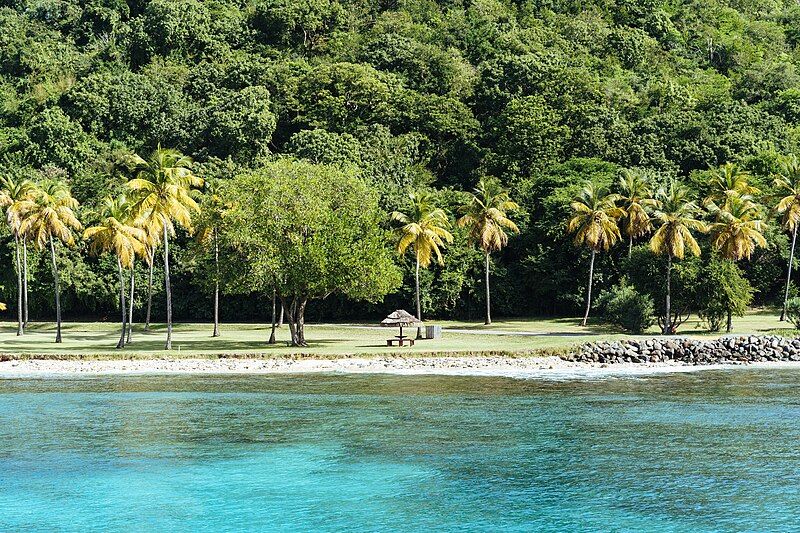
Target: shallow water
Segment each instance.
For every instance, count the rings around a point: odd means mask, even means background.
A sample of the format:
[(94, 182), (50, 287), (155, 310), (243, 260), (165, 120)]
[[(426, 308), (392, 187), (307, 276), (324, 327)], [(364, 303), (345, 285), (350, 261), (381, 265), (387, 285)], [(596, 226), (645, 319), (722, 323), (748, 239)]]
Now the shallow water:
[(234, 530), (291, 531), (531, 531), (788, 531), (800, 528), (800, 371), (747, 369), (593, 381), (550, 382), (490, 378), (339, 375), (267, 376), (158, 376), (0, 380), (0, 530), (123, 531), (211, 531)]

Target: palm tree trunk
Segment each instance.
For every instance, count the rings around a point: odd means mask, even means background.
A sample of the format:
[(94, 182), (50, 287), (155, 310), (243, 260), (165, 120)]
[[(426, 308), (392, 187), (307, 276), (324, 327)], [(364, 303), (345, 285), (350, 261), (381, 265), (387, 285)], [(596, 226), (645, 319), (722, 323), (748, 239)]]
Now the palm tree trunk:
[(629, 237), (628, 257), (629, 258), (630, 258), (632, 254), (633, 238), (634, 237), (630, 236)]
[(120, 301), (122, 317), (121, 326), (121, 333), (120, 338), (116, 346), (117, 350), (123, 348), (125, 344), (126, 326), (126, 312), (125, 289), (125, 283), (121, 261), (117, 258), (120, 287)]
[(790, 250), (790, 254), (786, 282), (785, 293), (782, 312), (780, 317), (780, 321), (786, 321), (786, 316), (788, 301), (792, 270), (794, 253), (798, 228), (796, 224), (792, 233), (792, 244)]
[(672, 333), (671, 304), (671, 267), (672, 263), (670, 254), (668, 252), (667, 257), (666, 289), (665, 308), (665, 317), (662, 332), (664, 335)]
[(587, 326), (589, 314), (590, 312), (592, 295), (593, 275), (594, 266), (596, 251), (592, 250), (591, 254), (590, 263), (589, 276), (587, 296), (586, 307), (584, 316), (580, 326)]
[(164, 271), (165, 283), (166, 305), (167, 337), (166, 338), (165, 349), (168, 350), (172, 350), (172, 305), (170, 281), (169, 266), (169, 257), (168, 234), (167, 225), (166, 222), (163, 226), (164, 248)]
[(490, 283), (489, 274), (490, 268), (489, 253), (487, 250), (485, 253), (485, 274), (486, 296), (486, 316), (485, 325), (491, 325), (491, 314), (490, 291)]
[[(213, 231), (214, 243), (215, 278), (214, 301), (214, 326), (212, 336), (216, 337), (220, 336), (219, 325), (219, 253), (217, 229), (215, 227)], [(273, 295), (273, 308), (274, 308), (275, 303)], [(275, 314), (273, 309), (273, 316)]]
[[(419, 276), (420, 270), (420, 265), (419, 254), (417, 251), (416, 255), (415, 276), (415, 292), (416, 312), (416, 316), (417, 320), (422, 321), (421, 309)], [(420, 328), (418, 325), (416, 339), (422, 339), (421, 327)]]
[(52, 235), (49, 235), (49, 241), (50, 247), (55, 290), (56, 321), (57, 330), (55, 343), (62, 343), (61, 324), (60, 290), (58, 270), (56, 260), (54, 241), (53, 240)]
[(23, 316), (23, 327), (27, 327), (29, 321), (28, 302), (28, 272), (27, 249), (27, 237), (23, 236), (23, 305), (24, 309)]
[(276, 308), (277, 307), (276, 300), (277, 293), (276, 289), (273, 289), (272, 302), (272, 321), (271, 334), (267, 344), (275, 344), (276, 342)]
[(135, 266), (132, 262), (130, 276), (130, 290), (129, 309), (127, 323), (127, 337), (125, 343), (126, 345), (131, 342), (133, 319), (133, 311), (135, 291)]
[(18, 287), (17, 288), (17, 305), (18, 323), (17, 336), (22, 336), (24, 332), (23, 305), (22, 269), (20, 253), (20, 242), (19, 235), (15, 235), (15, 250), (16, 270)]
[(149, 256), (149, 260), (148, 291), (148, 295), (146, 315), (146, 319), (144, 329), (145, 331), (149, 331), (150, 325), (152, 304), (153, 282), (153, 275), (155, 255), (155, 250), (151, 248), (148, 252)]

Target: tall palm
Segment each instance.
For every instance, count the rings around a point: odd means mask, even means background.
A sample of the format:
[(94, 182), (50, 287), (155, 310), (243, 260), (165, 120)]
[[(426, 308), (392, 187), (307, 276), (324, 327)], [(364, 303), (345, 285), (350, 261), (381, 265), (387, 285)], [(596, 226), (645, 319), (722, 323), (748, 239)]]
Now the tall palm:
[(750, 173), (735, 163), (727, 163), (711, 171), (711, 175), (709, 183), (710, 190), (708, 195), (703, 202), (707, 205), (713, 202), (720, 206), (726, 203), (729, 197), (748, 195), (755, 195), (760, 192), (757, 188), (750, 185), (749, 181), (751, 177)]
[(422, 321), (419, 278), (420, 267), (427, 268), (435, 256), (438, 264), (443, 264), (441, 249), (453, 240), (453, 236), (447, 229), (451, 225), (445, 211), (433, 205), (433, 198), (429, 193), (421, 192), (411, 192), (409, 196), (411, 205), (408, 214), (397, 211), (393, 212), (391, 216), (393, 221), (402, 225), (398, 230), (400, 237), (397, 249), (399, 254), (405, 254), (409, 248), (413, 248), (415, 257), (415, 294), (417, 319)]
[(77, 200), (73, 198), (67, 184), (59, 180), (48, 180), (41, 184), (34, 197), (33, 204), (20, 225), (20, 232), (29, 235), (31, 240), (40, 250), (49, 246), (52, 262), (52, 269), (54, 280), (57, 330), (55, 343), (62, 343), (61, 327), (62, 323), (61, 314), (59, 275), (56, 257), (56, 240), (70, 246), (74, 244), (73, 230), (81, 230), (81, 225), (74, 211), (78, 206)]
[(700, 256), (700, 246), (691, 231), (706, 232), (707, 228), (699, 217), (703, 215), (699, 207), (690, 200), (688, 189), (672, 181), (667, 188), (660, 189), (656, 195), (657, 205), (653, 218), (660, 224), (650, 241), (651, 250), (657, 254), (667, 256), (665, 311), (665, 318), (662, 327), (662, 334), (674, 333), (675, 325), (671, 315), (671, 273), (673, 259), (684, 259), (687, 248), (692, 255)]
[(128, 188), (135, 194), (134, 211), (137, 217), (151, 219), (160, 226), (162, 233), (161, 237), (164, 251), (164, 268), (166, 303), (167, 335), (165, 349), (172, 349), (172, 305), (169, 268), (169, 237), (175, 233), (175, 224), (187, 229), (191, 230), (191, 213), (199, 211), (199, 205), (190, 195), (191, 188), (202, 186), (203, 180), (192, 173), (192, 160), (178, 151), (159, 147), (152, 154), (147, 161), (135, 154), (129, 158), (128, 165), (135, 177), (128, 182)]
[(221, 195), (221, 182), (217, 180), (206, 180), (203, 197), (201, 201), (201, 213), (195, 225), (197, 241), (213, 249), (214, 259), (214, 323), (212, 337), (220, 337), (219, 324), (219, 303), (220, 281), (219, 256), (219, 232), (226, 207)]
[[(743, 259), (749, 259), (757, 246), (765, 247), (767, 243), (762, 233), (763, 222), (760, 207), (751, 200), (749, 196), (731, 196), (721, 208), (711, 203), (710, 212), (715, 215), (715, 222), (711, 224), (709, 228), (712, 238), (712, 247), (724, 258), (730, 261), (737, 261)], [(732, 332), (732, 313), (728, 309), (727, 316), (727, 331)]]
[(619, 193), (618, 200), (625, 213), (622, 228), (629, 241), (628, 254), (630, 258), (634, 240), (642, 237), (652, 230), (652, 223), (648, 211), (654, 207), (655, 201), (652, 197), (653, 191), (647, 175), (640, 171), (626, 169), (621, 172), (618, 182)]
[(581, 323), (582, 327), (587, 325), (591, 306), (595, 256), (598, 251), (608, 251), (621, 237), (618, 221), (625, 214), (624, 210), (615, 205), (619, 198), (617, 194), (610, 194), (599, 188), (594, 183), (588, 182), (570, 204), (573, 214), (567, 225), (568, 232), (574, 235), (575, 245), (588, 247), (591, 252), (588, 287), (585, 313)]
[(148, 267), (147, 302), (144, 330), (148, 331), (150, 327), (152, 307), (153, 285), (155, 259), (156, 251), (161, 241), (163, 230), (158, 220), (151, 218), (140, 219), (139, 222), (146, 233), (146, 246), (144, 259)]
[(468, 202), (462, 209), (463, 215), (458, 221), (458, 226), (469, 227), (469, 240), (483, 250), (485, 257), (486, 319), (484, 324), (491, 325), (490, 283), (489, 285), (490, 252), (502, 249), (507, 243), (508, 237), (506, 230), (516, 233), (520, 232), (517, 226), (506, 214), (519, 208), (518, 204), (512, 201), (507, 190), (503, 188), (498, 180), (492, 177), (481, 177)]
[(145, 245), (146, 233), (140, 228), (132, 224), (131, 205), (124, 197), (116, 198), (105, 198), (100, 224), (85, 229), (84, 238), (90, 241), (92, 250), (96, 253), (112, 252), (116, 255), (120, 286), (120, 301), (122, 317), (121, 335), (116, 347), (118, 350), (126, 345), (126, 331), (127, 327), (126, 310), (124, 268), (133, 268), (136, 255), (142, 255), (145, 251)]
[(18, 323), (17, 336), (23, 335), (25, 322), (23, 310), (23, 299), (24, 289), (23, 284), (22, 251), (19, 243), (25, 238), (21, 231), (22, 220), (26, 213), (31, 210), (34, 205), (33, 200), (36, 188), (33, 183), (25, 179), (18, 179), (10, 175), (0, 178), (0, 207), (5, 209), (6, 222), (14, 238), (15, 244), (15, 268), (17, 276), (17, 302)]
[(786, 280), (784, 300), (780, 320), (785, 321), (789, 293), (795, 248), (797, 238), (798, 226), (800, 222), (800, 162), (795, 155), (790, 155), (782, 160), (777, 174), (774, 181), (774, 187), (778, 190), (778, 194), (782, 195), (774, 208), (775, 212), (781, 215), (782, 226), (791, 233), (792, 237)]

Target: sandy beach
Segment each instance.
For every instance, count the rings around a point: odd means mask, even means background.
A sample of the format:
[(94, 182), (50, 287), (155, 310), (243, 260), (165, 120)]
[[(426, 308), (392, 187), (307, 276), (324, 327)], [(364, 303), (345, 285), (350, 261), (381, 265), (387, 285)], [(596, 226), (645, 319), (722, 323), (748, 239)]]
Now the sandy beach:
[(0, 362), (0, 378), (19, 377), (42, 377), (63, 375), (154, 374), (282, 374), (305, 373), (378, 373), (406, 375), (450, 375), (556, 379), (600, 378), (611, 376), (631, 376), (678, 372), (691, 372), (716, 369), (753, 368), (800, 368), (800, 362), (773, 362), (741, 364), (689, 365), (677, 362), (655, 363), (627, 363), (609, 364), (569, 362), (556, 357), (532, 357), (522, 358), (500, 357), (455, 357), (390, 358), (386, 357), (324, 359), (176, 359), (106, 360), (79, 361), (75, 360), (25, 360)]

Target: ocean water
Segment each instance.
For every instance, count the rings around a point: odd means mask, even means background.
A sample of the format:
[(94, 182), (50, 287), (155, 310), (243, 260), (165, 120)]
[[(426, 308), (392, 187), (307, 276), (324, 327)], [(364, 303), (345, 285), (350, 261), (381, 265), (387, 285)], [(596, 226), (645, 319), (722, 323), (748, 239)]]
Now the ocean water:
[(589, 381), (545, 381), (490, 378), (316, 375), (308, 376), (159, 376), (0, 380), (0, 531), (715, 531), (800, 531), (800, 372), (789, 370), (734, 370)]

